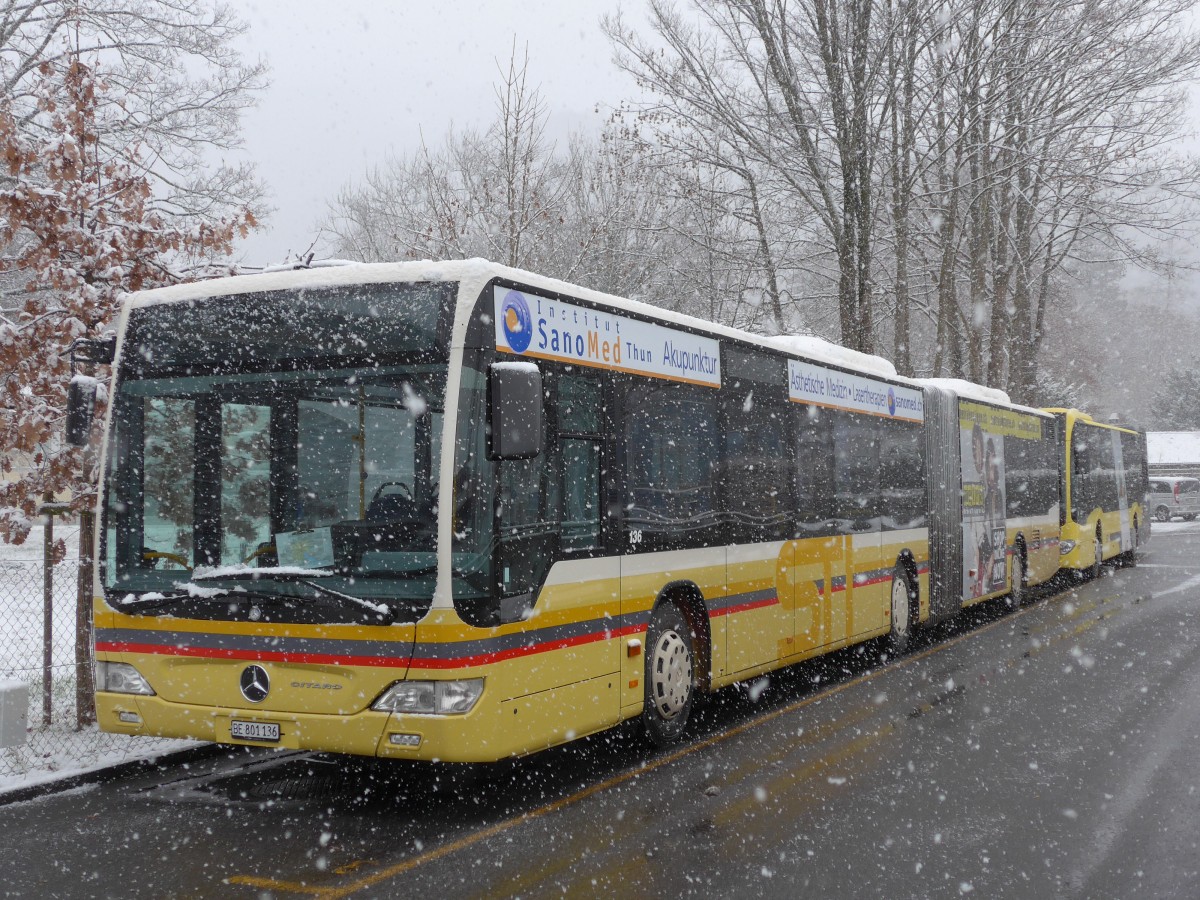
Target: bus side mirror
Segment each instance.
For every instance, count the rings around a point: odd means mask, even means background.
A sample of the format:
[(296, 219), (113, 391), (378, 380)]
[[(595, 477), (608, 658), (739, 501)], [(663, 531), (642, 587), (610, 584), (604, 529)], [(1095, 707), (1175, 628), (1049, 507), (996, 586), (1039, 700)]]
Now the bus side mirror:
[(83, 447), (89, 443), (97, 393), (97, 380), (81, 375), (76, 375), (71, 380), (68, 391), (66, 425), (66, 441), (70, 446)]
[(493, 460), (528, 459), (539, 456), (543, 441), (543, 393), (541, 373), (535, 364), (523, 362), (492, 363), (488, 372), (489, 416), (489, 442), (488, 457)]

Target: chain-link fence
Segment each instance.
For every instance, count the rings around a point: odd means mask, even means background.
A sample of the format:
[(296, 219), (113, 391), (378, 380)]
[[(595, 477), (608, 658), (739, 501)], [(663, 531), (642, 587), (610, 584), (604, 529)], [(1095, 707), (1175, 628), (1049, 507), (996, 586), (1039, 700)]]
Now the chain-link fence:
[[(0, 680), (18, 680), (28, 684), (29, 704), (25, 745), (0, 749), (0, 777), (86, 767), (107, 761), (142, 755), (175, 746), (177, 742), (102, 733), (89, 720), (91, 716), (77, 706), (77, 645), (90, 643), (88, 635), (77, 634), (78, 583), (78, 528), (55, 522), (54, 537), (65, 540), (68, 556), (50, 567), (51, 591), (47, 597), (47, 569), (42, 528), (35, 529), (26, 543), (18, 547), (0, 546)], [(90, 666), (90, 648), (85, 665)]]

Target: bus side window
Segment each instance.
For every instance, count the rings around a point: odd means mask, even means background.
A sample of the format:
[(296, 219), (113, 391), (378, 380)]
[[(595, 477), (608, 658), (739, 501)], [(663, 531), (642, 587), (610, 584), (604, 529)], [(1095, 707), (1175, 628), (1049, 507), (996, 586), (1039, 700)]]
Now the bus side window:
[(501, 621), (509, 621), (520, 618), (536, 599), (533, 595), (540, 585), (553, 560), (559, 541), (559, 492), (557, 452), (553, 444), (548, 443), (537, 457), (520, 460), (505, 460), (498, 463), (498, 494), (496, 512), (498, 522), (499, 568), (497, 574), (501, 597), (518, 597), (518, 603), (501, 603)]
[(833, 415), (834, 485), (834, 516), (842, 528), (848, 531), (878, 530), (878, 496), (879, 490), (878, 479), (880, 431), (869, 416), (837, 411)]
[(1117, 475), (1117, 469), (1113, 439), (1113, 432), (1103, 431), (1098, 434), (1095, 443), (1099, 450), (1100, 465), (1099, 494), (1099, 504), (1103, 510), (1108, 511), (1118, 510), (1120, 503)]
[(795, 507), (796, 537), (809, 537), (831, 532), (833, 477), (833, 451), (831, 445), (831, 414), (818, 406), (797, 406), (794, 412), (795, 426), (794, 457), (797, 494)]
[(1090, 437), (1082, 425), (1076, 425), (1072, 437), (1071, 486), (1072, 516), (1076, 523), (1084, 524), (1090, 511), (1094, 508), (1096, 499), (1094, 465), (1092, 459), (1093, 454), (1090, 444)]
[(601, 384), (598, 379), (580, 374), (565, 374), (558, 379), (558, 430), (562, 472), (562, 550), (567, 553), (589, 551), (598, 548), (601, 542), (601, 504), (600, 485), (602, 437), (600, 433)]
[(923, 526), (925, 521), (925, 482), (922, 449), (922, 428), (918, 425), (901, 421), (881, 420), (876, 427), (881, 430), (882, 440), (880, 452), (879, 483), (879, 496), (884, 529), (899, 529)]
[(788, 458), (791, 450), (788, 446), (786, 396), (782, 396), (782, 376), (776, 385), (744, 379), (724, 388), (725, 437), (722, 485), (729, 522), (728, 539), (736, 543), (786, 539), (791, 537), (792, 480)]
[(672, 384), (666, 387), (639, 386), (630, 393), (625, 434), (627, 458), (625, 524), (632, 545), (644, 551), (710, 546), (724, 540), (716, 513), (716, 470), (718, 459), (717, 426), (715, 391)]
[(1145, 455), (1142, 449), (1139, 435), (1122, 431), (1120, 437), (1122, 448), (1122, 456), (1126, 482), (1130, 502), (1143, 502), (1148, 489), (1146, 478)]

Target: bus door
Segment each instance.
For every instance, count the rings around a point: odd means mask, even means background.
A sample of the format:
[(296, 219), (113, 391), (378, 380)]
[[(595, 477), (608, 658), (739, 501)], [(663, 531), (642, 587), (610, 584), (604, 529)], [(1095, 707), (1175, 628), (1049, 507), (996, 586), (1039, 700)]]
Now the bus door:
[(793, 404), (795, 498), (791, 568), (794, 599), (794, 651), (798, 654), (810, 653), (830, 642), (835, 588), (840, 591), (839, 602), (844, 595), (845, 579), (845, 542), (840, 529), (833, 519), (833, 479), (832, 412), (816, 406)]
[[(726, 548), (718, 507), (719, 451), (717, 424), (717, 391), (711, 388), (637, 379), (630, 382), (617, 415), (621, 434), (621, 487), (618, 491), (621, 529), (621, 623), (641, 622), (644, 628), (657, 599), (669, 595), (685, 602), (701, 599), (712, 623), (712, 674), (718, 677), (725, 672), (724, 617), (715, 615), (726, 606)], [(641, 702), (643, 658), (623, 657), (623, 706)]]
[(721, 402), (723, 444), (721, 485), (728, 543), (728, 597), (720, 612), (727, 616), (728, 665), (731, 674), (770, 664), (794, 654), (794, 547), (792, 543), (793, 484), (788, 403), (782, 360), (752, 356), (730, 347), (725, 356), (725, 381)]
[(1111, 437), (1114, 474), (1117, 486), (1121, 551), (1126, 551), (1133, 547), (1131, 524), (1131, 516), (1128, 480), (1126, 476), (1121, 438), (1122, 432), (1112, 429), (1110, 433)]
[(833, 520), (843, 537), (845, 565), (841, 592), (835, 578), (829, 611), (827, 643), (838, 642), (885, 625), (888, 617), (893, 559), (883, 559), (878, 479), (880, 420), (875, 417), (835, 410), (832, 415), (833, 461)]

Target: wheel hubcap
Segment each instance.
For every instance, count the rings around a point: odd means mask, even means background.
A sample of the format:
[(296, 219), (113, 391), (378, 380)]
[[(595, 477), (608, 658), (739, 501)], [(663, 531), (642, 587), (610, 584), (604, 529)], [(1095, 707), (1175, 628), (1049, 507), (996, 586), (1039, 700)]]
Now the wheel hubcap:
[(663, 719), (671, 720), (680, 714), (688, 702), (692, 684), (692, 661), (690, 648), (685, 640), (675, 631), (671, 630), (663, 634), (656, 643), (652, 665), (652, 693), (657, 712)]
[(894, 633), (902, 635), (907, 633), (909, 624), (909, 604), (907, 587), (902, 579), (896, 577), (893, 581), (891, 602), (892, 608), (892, 628)]

